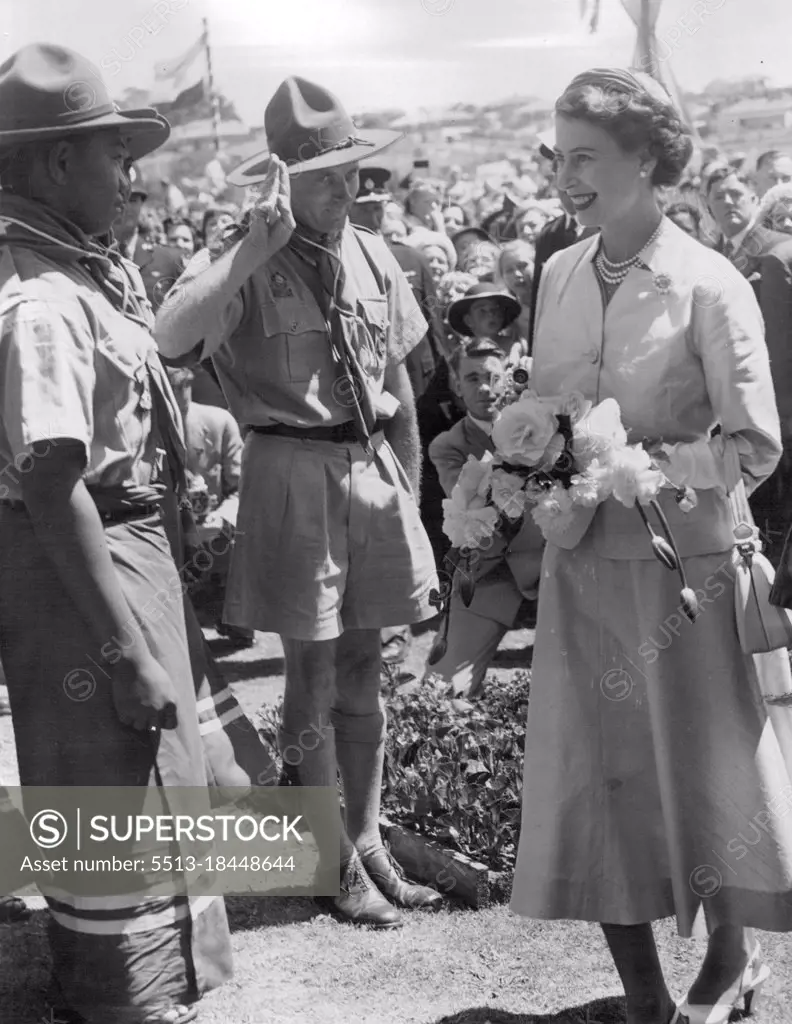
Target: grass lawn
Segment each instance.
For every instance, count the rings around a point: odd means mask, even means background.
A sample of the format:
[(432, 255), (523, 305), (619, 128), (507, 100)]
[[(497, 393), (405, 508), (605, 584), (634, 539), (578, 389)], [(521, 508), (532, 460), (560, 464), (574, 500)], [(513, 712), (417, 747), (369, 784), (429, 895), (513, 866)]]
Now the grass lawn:
[[(624, 1024), (620, 984), (599, 929), (595, 925), (522, 921), (511, 916), (505, 906), (477, 912), (451, 907), (437, 915), (408, 913), (405, 928), (395, 933), (378, 933), (338, 924), (308, 900), (259, 899), (247, 896), (227, 899), (233, 935), (235, 978), (202, 1002), (200, 1024), (535, 1024)], [(39, 896), (30, 902), (38, 910), (27, 924), (0, 927), (0, 1024), (34, 1024), (45, 1019), (43, 999), (49, 968), (43, 902)], [(264, 700), (275, 700), (282, 687), (282, 664), (276, 643), (267, 636), (256, 649), (222, 660), (235, 691), (250, 713)], [(792, 936), (762, 935), (762, 945), (773, 974), (765, 990), (765, 1000), (752, 1019), (755, 1024), (792, 1024)], [(672, 993), (681, 999), (703, 955), (704, 942), (677, 939), (670, 921), (655, 928)], [(0, 780), (13, 785), (17, 777), (9, 718), (0, 719)], [(499, 654), (496, 673), (512, 670), (527, 638), (511, 633)], [(417, 668), (429, 638), (423, 636), (410, 662)]]

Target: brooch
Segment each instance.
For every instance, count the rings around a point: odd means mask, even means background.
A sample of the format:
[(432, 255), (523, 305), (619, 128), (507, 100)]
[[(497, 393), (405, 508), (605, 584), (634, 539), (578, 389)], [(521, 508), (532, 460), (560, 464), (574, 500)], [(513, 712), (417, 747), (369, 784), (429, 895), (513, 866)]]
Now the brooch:
[(669, 275), (664, 273), (660, 273), (653, 276), (653, 283), (659, 294), (666, 295), (670, 293), (672, 285), (671, 279)]

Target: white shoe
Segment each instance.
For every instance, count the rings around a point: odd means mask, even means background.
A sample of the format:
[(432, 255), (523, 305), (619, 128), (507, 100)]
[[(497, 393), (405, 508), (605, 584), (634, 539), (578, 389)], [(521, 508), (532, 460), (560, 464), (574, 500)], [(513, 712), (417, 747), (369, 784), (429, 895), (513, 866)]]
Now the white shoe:
[(764, 984), (771, 972), (769, 968), (760, 962), (760, 947), (758, 942), (742, 974), (714, 1005), (691, 1004), (686, 1001), (678, 1008), (677, 1013), (670, 1024), (727, 1024), (733, 1011), (742, 998), (744, 1002), (744, 1015), (750, 1015), (756, 1007)]

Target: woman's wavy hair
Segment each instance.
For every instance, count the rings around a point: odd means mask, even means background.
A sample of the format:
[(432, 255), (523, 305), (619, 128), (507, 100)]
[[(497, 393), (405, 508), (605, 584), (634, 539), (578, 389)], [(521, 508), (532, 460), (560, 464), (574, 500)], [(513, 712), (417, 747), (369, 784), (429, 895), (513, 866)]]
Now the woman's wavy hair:
[(626, 153), (643, 152), (657, 162), (650, 181), (654, 187), (678, 184), (694, 150), (691, 134), (664, 88), (647, 74), (618, 69), (595, 69), (576, 76), (555, 104), (556, 115), (592, 122), (605, 130)]

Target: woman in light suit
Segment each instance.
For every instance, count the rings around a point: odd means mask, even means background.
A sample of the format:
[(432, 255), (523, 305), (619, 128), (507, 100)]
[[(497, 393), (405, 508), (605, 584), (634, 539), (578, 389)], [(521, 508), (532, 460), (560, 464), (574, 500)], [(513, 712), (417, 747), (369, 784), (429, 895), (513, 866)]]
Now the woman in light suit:
[[(735, 444), (748, 491), (772, 474), (781, 453), (779, 425), (759, 310), (749, 285), (729, 263), (663, 218), (656, 200), (657, 186), (676, 184), (692, 150), (689, 136), (664, 89), (646, 75), (600, 68), (576, 77), (556, 104), (558, 184), (571, 200), (580, 223), (602, 232), (556, 254), (544, 267), (538, 299), (532, 383), (541, 396), (579, 389), (592, 402), (616, 398), (632, 442), (669, 446), (663, 468), (672, 481), (695, 488), (698, 504), (684, 512), (669, 488), (661, 501), (701, 610), (693, 624), (680, 609), (679, 577), (654, 558), (640, 514), (610, 498), (598, 508), (584, 537), (572, 551), (548, 544), (542, 575), (526, 751), (523, 824), (511, 909), (522, 916), (600, 921), (627, 994), (627, 1024), (724, 1024), (738, 1002), (750, 1007), (769, 971), (761, 962), (752, 929), (792, 931), (792, 812), (792, 768), (792, 711), (765, 703), (757, 681), (777, 693), (792, 690), (786, 650), (755, 657), (743, 655), (736, 630), (730, 553), (734, 542), (726, 488), (724, 445)], [(709, 935), (708, 952), (684, 1004), (677, 1009), (664, 981), (650, 922), (675, 915), (680, 936)]]

